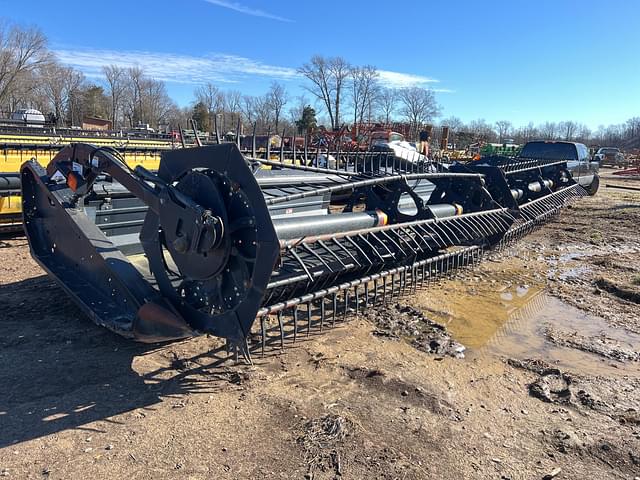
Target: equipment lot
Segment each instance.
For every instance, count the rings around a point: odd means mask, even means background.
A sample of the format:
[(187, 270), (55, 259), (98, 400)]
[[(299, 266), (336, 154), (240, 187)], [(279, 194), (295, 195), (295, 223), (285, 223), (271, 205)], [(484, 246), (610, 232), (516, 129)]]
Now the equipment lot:
[[(640, 329), (639, 200), (636, 192), (603, 188), (597, 196), (581, 199), (554, 221), (497, 257), (399, 300), (448, 325), (455, 339), (469, 346), (464, 359), (424, 353), (380, 324), (385, 313), (354, 318), (349, 323), (285, 345), (284, 352), (272, 348), (252, 366), (232, 362), (217, 339), (203, 337), (162, 345), (138, 345), (93, 325), (31, 260), (25, 238), (2, 239), (0, 289), (2, 336), (0, 343), (0, 385), (0, 472), (9, 478), (448, 478), (585, 478), (633, 478), (640, 475)], [(475, 332), (465, 328), (465, 316), (479, 319)], [(599, 337), (584, 328), (595, 316)], [(536, 291), (535, 301), (526, 302), (528, 293)], [(412, 310), (392, 306), (390, 312)], [(558, 319), (550, 329), (545, 323)]]

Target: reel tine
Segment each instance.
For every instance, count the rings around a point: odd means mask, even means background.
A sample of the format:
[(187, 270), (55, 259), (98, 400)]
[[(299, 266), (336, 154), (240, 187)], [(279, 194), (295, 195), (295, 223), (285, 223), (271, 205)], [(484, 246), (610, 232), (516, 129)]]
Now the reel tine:
[(349, 292), (348, 288), (344, 290), (344, 304), (343, 321), (345, 321), (345, 323), (347, 318), (349, 307)]
[(309, 300), (306, 305), (307, 305), (307, 327), (306, 336), (310, 335), (312, 320), (312, 304)]
[(298, 305), (293, 306), (293, 312), (292, 312), (294, 327), (293, 343), (295, 343), (297, 339), (298, 323)]
[(265, 352), (266, 338), (266, 330), (265, 325), (266, 319), (266, 315), (264, 315), (260, 317), (261, 339), (261, 357), (264, 357)]
[(391, 288), (390, 297), (393, 302), (393, 300), (395, 292), (395, 273), (392, 273), (391, 276)]
[(278, 322), (279, 326), (280, 336), (280, 341), (281, 349), (284, 350), (284, 339), (285, 331), (284, 333), (283, 315), (282, 310), (280, 310), (277, 315)]
[(323, 296), (321, 299), (320, 297), (320, 331), (322, 332), (324, 327), (325, 313), (325, 300)]
[(332, 328), (336, 326), (335, 325), (337, 314), (337, 302), (338, 304), (337, 297), (337, 293), (334, 293), (333, 295), (333, 299), (332, 322)]
[(375, 306), (378, 302), (378, 280), (377, 278), (373, 280), (374, 286), (374, 292), (373, 305)]
[(365, 294), (364, 305), (365, 309), (368, 308), (369, 304), (369, 283), (368, 281), (364, 283), (364, 296)]
[(253, 365), (251, 354), (248, 343), (248, 338), (244, 337), (240, 343), (236, 343), (236, 363), (238, 360), (237, 355), (238, 349), (242, 355), (244, 362), (250, 365)]
[(382, 301), (384, 305), (386, 303), (386, 299), (387, 281), (387, 275), (384, 275), (383, 278), (383, 284)]

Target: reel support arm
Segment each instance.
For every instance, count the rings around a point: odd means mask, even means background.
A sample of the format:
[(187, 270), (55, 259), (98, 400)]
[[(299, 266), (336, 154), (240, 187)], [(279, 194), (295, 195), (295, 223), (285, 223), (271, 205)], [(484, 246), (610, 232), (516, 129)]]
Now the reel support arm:
[(224, 226), (221, 218), (198, 204), (161, 178), (139, 165), (133, 171), (120, 159), (108, 149), (93, 146), (86, 144), (76, 144), (66, 147), (57, 155), (55, 161), (48, 166), (47, 172), (53, 179), (57, 170), (66, 178), (66, 184), (79, 197), (91, 192), (93, 185), (100, 175), (105, 174), (116, 180), (143, 202), (155, 213), (165, 219), (171, 219), (170, 223), (175, 236), (173, 240), (173, 247), (182, 254), (190, 252), (203, 253), (218, 247), (224, 234)]

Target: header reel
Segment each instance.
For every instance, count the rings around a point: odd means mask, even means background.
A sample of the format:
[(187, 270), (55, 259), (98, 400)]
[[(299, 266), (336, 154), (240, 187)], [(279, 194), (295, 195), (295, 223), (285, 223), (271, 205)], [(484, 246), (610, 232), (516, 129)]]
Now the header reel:
[[(403, 289), (477, 260), (480, 253), (509, 236), (525, 208), (511, 193), (517, 186), (504, 171), (487, 165), (446, 172), (397, 173), (342, 171), (283, 164), (270, 166), (272, 170), (256, 169), (232, 143), (218, 145), (163, 152), (157, 174), (140, 167), (131, 170), (112, 149), (77, 143), (64, 148), (44, 170), (35, 162), (26, 162), (21, 170), (25, 228), (34, 258), (51, 274), (94, 321), (121, 334), (145, 342), (169, 340), (204, 332), (227, 339), (248, 354), (247, 339), (258, 316), (265, 345), (264, 317), (277, 314), (282, 340), (285, 336), (283, 317), (289, 314), (297, 333), (298, 307), (305, 306), (309, 329), (315, 315), (323, 326), (326, 315), (356, 311), (385, 297), (389, 278), (393, 296), (398, 278)], [(550, 196), (541, 191), (534, 202), (536, 211)]]

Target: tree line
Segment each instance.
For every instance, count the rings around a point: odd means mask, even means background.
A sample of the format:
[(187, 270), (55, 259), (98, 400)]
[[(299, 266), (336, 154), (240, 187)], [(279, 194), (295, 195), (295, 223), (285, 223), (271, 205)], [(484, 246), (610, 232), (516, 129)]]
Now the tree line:
[(296, 70), (303, 80), (303, 94), (293, 97), (282, 83), (274, 81), (263, 95), (248, 95), (236, 90), (221, 89), (212, 83), (196, 86), (191, 105), (180, 107), (168, 95), (165, 83), (150, 77), (142, 68), (104, 65), (100, 78), (88, 78), (78, 70), (60, 63), (49, 49), (47, 39), (39, 29), (4, 22), (0, 24), (0, 110), (5, 117), (20, 108), (35, 108), (46, 114), (50, 122), (59, 126), (80, 126), (84, 117), (96, 117), (111, 120), (114, 129), (128, 128), (148, 123), (152, 128), (186, 126), (194, 119), (201, 130), (213, 131), (215, 126), (223, 133), (241, 126), (246, 130), (255, 127), (257, 132), (302, 132), (323, 124), (329, 129), (337, 129), (346, 124), (354, 125), (356, 132), (360, 124), (378, 122), (387, 124), (400, 121), (407, 124), (413, 138), (425, 124), (449, 125), (452, 138), (457, 138), (457, 143), (481, 141), (500, 142), (509, 139), (522, 143), (535, 138), (572, 140), (599, 144), (622, 145), (640, 135), (640, 117), (635, 117), (620, 125), (601, 126), (593, 131), (585, 125), (573, 121), (534, 123), (516, 127), (507, 119), (492, 123), (480, 119), (466, 123), (453, 116), (436, 121), (442, 110), (431, 89), (417, 86), (390, 88), (382, 83), (380, 73), (374, 65), (352, 65), (344, 58), (315, 55)]
[(514, 126), (509, 120), (502, 120), (492, 123), (479, 119), (466, 123), (454, 116), (440, 120), (439, 124), (450, 128), (450, 137), (462, 146), (478, 141), (502, 143), (510, 139), (519, 145), (531, 140), (559, 140), (580, 142), (589, 145), (631, 147), (640, 137), (640, 117), (634, 117), (621, 124), (601, 125), (594, 130), (583, 124), (573, 121), (545, 122), (535, 125), (532, 121), (522, 126)]

